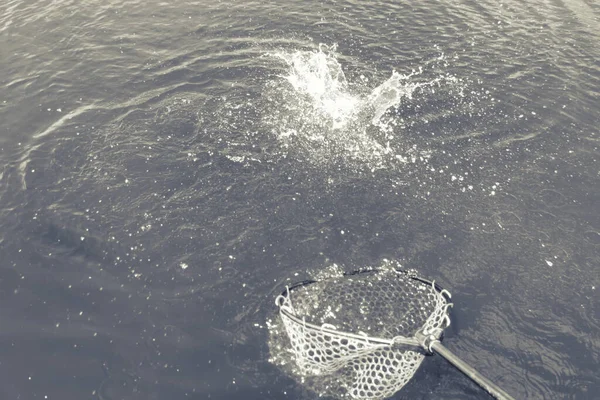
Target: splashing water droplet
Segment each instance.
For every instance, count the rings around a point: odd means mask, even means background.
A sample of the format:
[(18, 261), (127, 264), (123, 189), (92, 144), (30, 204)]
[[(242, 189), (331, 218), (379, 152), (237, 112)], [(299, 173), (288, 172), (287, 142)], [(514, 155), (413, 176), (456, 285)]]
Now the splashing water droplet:
[(372, 171), (387, 168), (391, 165), (405, 164), (408, 159), (424, 159), (411, 148), (400, 149), (398, 140), (391, 141), (402, 124), (392, 118), (383, 118), (391, 108), (400, 106), (404, 99), (411, 99), (414, 92), (419, 88), (436, 84), (441, 79), (435, 79), (429, 82), (412, 82), (411, 78), (420, 74), (421, 70), (405, 75), (393, 71), (391, 76), (375, 88), (368, 88), (369, 80), (359, 79), (357, 83), (349, 84), (335, 53), (335, 47), (320, 45), (318, 49), (310, 51), (281, 51), (269, 55), (284, 61), (287, 68), (282, 81), (276, 86), (274, 96), (278, 110), (266, 116), (267, 122), (285, 149), (293, 149), (306, 152), (319, 165), (333, 160), (358, 163)]

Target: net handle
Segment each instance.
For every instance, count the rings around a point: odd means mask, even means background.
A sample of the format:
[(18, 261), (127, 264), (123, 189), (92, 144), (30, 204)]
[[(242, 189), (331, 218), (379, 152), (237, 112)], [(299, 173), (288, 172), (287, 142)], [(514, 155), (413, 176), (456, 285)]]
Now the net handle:
[(437, 340), (430, 342), (428, 349), (438, 354), (446, 360), (466, 376), (476, 383), (493, 397), (499, 400), (516, 400), (506, 392), (466, 363), (449, 350)]

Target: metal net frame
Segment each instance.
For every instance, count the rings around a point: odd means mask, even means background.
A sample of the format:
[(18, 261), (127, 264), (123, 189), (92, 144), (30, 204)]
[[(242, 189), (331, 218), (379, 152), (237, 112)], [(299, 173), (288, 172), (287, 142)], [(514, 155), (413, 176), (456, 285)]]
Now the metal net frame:
[(300, 374), (307, 377), (328, 377), (328, 387), (339, 396), (365, 400), (383, 399), (400, 390), (412, 377), (430, 350), (431, 343), (441, 341), (443, 330), (450, 325), (448, 310), (452, 305), (449, 292), (432, 282), (399, 269), (358, 271), (317, 281), (304, 281), (289, 287), (276, 299), (281, 319), (290, 342), (290, 348)]

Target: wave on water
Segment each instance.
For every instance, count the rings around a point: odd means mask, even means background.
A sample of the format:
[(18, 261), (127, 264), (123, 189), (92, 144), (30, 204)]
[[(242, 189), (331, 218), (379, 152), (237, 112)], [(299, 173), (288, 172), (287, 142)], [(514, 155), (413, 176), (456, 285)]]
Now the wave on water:
[(413, 162), (429, 159), (429, 152), (403, 142), (400, 138), (403, 122), (401, 118), (396, 118), (390, 110), (397, 110), (404, 101), (410, 101), (419, 89), (436, 86), (449, 81), (449, 77), (439, 77), (429, 80), (415, 79), (423, 73), (421, 69), (405, 75), (393, 70), (388, 79), (374, 88), (370, 86), (369, 79), (362, 75), (354, 82), (349, 82), (337, 57), (335, 46), (331, 47), (322, 44), (314, 51), (279, 51), (269, 55), (283, 61), (287, 68), (269, 97), (275, 103), (266, 117), (268, 125), (285, 149), (292, 150), (320, 164), (329, 161), (357, 162), (371, 170), (387, 168), (392, 164)]

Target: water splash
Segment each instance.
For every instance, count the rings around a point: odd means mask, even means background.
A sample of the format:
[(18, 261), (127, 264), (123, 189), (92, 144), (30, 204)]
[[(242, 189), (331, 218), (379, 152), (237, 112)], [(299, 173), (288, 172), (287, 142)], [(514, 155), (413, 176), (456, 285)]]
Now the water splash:
[[(399, 106), (403, 98), (411, 99), (414, 91), (418, 88), (432, 85), (440, 81), (437, 79), (424, 83), (411, 83), (409, 79), (418, 74), (414, 71), (408, 75), (402, 75), (393, 70), (391, 77), (382, 84), (375, 88), (367, 97), (364, 102), (364, 106), (370, 108), (372, 113), (371, 123), (374, 125), (382, 125), (381, 119), (388, 109)], [(386, 127), (384, 123), (382, 127)], [(420, 69), (419, 73), (423, 72)]]
[(320, 45), (318, 51), (299, 51), (291, 53), (276, 53), (275, 56), (284, 60), (289, 66), (288, 74), (284, 76), (298, 94), (308, 96), (311, 100), (314, 106), (324, 114), (332, 118), (332, 128), (341, 128), (351, 119), (361, 101), (360, 97), (354, 94), (349, 90), (347, 81), (340, 64), (325, 45)]
[(393, 71), (390, 77), (378, 86), (371, 88), (367, 79), (363, 77), (356, 82), (349, 83), (335, 52), (335, 47), (320, 45), (317, 49), (310, 51), (281, 51), (269, 55), (284, 61), (287, 68), (282, 80), (274, 84), (274, 89), (270, 96), (274, 104), (271, 110), (265, 118), (272, 131), (280, 141), (284, 149), (301, 153), (318, 164), (343, 162), (372, 170), (387, 168), (392, 164), (412, 162), (429, 158), (428, 152), (416, 148), (414, 144), (403, 143), (396, 137), (398, 131), (402, 129), (402, 120), (386, 117), (389, 110), (400, 107), (403, 101), (412, 99), (413, 94), (420, 88), (440, 84), (440, 79), (416, 82), (412, 80), (423, 71), (412, 71), (408, 76)]

